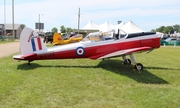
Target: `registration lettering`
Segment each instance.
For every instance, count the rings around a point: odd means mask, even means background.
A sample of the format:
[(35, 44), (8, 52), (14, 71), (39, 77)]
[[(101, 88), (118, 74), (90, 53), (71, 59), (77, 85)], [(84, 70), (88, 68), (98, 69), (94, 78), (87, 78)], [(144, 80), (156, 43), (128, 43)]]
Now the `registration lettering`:
[(49, 53), (45, 54), (41, 54), (40, 57), (41, 59), (45, 59), (52, 58), (54, 57), (54, 53)]

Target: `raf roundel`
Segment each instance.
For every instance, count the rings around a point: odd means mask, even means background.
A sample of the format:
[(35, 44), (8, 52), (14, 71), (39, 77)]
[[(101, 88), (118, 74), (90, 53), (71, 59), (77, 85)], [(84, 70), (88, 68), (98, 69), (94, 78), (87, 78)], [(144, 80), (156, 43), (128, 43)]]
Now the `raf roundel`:
[(78, 47), (76, 50), (76, 54), (80, 56), (82, 56), (85, 52), (84, 48), (82, 47)]

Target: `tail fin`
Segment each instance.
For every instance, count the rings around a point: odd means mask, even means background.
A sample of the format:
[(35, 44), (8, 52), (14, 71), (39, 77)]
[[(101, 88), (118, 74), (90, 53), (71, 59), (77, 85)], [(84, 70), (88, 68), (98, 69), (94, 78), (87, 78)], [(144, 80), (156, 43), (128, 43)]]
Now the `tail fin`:
[(20, 38), (20, 50), (22, 54), (23, 55), (35, 53), (40, 53), (47, 52), (47, 49), (41, 38), (39, 37), (38, 33), (29, 28), (26, 27), (26, 29), (25, 27), (21, 33)]
[(53, 38), (53, 45), (58, 45), (60, 41), (64, 40), (63, 39), (62, 36), (58, 33), (54, 33)]

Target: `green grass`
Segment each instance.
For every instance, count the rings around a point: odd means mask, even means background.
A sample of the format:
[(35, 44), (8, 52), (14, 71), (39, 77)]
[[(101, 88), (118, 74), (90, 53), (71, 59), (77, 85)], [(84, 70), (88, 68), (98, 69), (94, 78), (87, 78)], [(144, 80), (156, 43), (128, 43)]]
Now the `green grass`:
[(53, 60), (41, 61), (34, 61), (31, 66), (28, 66), (26, 61), (16, 61), (12, 59), (12, 56), (3, 58), (0, 59), (0, 107), (24, 107), (22, 108), (30, 107), (37, 108), (35, 107), (56, 108), (69, 107), (82, 108), (86, 107), (107, 108), (121, 107), (126, 108), (144, 108), (149, 107), (160, 108), (165, 107), (178, 108), (180, 105), (180, 57), (180, 47), (162, 47), (159, 49), (155, 50), (149, 54), (144, 53), (136, 55), (137, 60), (144, 65), (144, 70), (140, 72), (133, 70), (133, 66), (126, 66), (122, 64), (122, 58), (115, 58), (108, 60), (95, 60), (97, 61), (86, 59)]

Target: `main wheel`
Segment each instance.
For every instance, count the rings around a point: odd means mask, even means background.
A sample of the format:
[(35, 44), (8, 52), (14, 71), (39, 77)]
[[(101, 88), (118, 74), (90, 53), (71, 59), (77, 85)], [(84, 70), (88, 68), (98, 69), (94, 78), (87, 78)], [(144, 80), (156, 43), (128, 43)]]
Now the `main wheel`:
[(125, 65), (131, 65), (131, 60), (129, 59), (125, 59), (124, 62)]
[(135, 70), (136, 69), (140, 71), (143, 70), (143, 65), (141, 63), (137, 63), (135, 66)]

